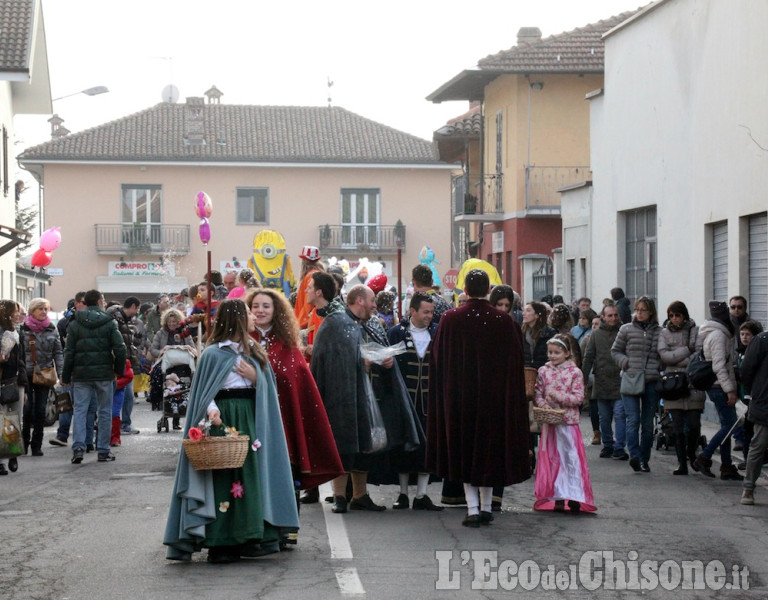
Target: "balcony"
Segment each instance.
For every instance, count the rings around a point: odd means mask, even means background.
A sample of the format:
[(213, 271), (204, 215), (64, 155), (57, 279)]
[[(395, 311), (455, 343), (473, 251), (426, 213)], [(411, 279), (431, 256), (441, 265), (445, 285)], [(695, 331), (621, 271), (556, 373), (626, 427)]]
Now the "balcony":
[(396, 225), (388, 226), (362, 225), (322, 225), (318, 227), (319, 239), (319, 247), (323, 255), (336, 254), (348, 254), (353, 253), (356, 257), (368, 254), (396, 254), (398, 249), (405, 251), (406, 233), (406, 227), (399, 220)]
[(452, 195), (454, 214), (454, 220), (458, 222), (463, 221), (488, 222), (503, 220), (503, 179), (501, 174), (481, 176), (456, 176), (452, 178)]
[(159, 225), (135, 224), (131, 225), (117, 224), (95, 224), (95, 246), (98, 253), (104, 255), (154, 255), (159, 256), (171, 253), (177, 255), (185, 255), (189, 253), (190, 245), (190, 225)]
[(526, 215), (535, 216), (560, 216), (560, 198), (559, 189), (589, 180), (592, 176), (589, 166), (556, 166), (551, 167), (526, 167)]

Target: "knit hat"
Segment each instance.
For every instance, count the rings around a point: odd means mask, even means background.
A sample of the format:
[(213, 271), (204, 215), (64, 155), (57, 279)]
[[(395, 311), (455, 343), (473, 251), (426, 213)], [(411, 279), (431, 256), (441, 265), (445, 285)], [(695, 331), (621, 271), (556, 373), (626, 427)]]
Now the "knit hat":
[(301, 251), (299, 255), (300, 258), (306, 260), (313, 262), (317, 261), (321, 258), (319, 248), (312, 246), (304, 246)]
[(709, 308), (710, 314), (712, 319), (717, 320), (722, 322), (726, 322), (730, 320), (729, 308), (727, 303), (719, 301), (709, 301)]
[(376, 294), (381, 291), (385, 289), (387, 282), (387, 276), (383, 273), (373, 277), (367, 282), (367, 286)]

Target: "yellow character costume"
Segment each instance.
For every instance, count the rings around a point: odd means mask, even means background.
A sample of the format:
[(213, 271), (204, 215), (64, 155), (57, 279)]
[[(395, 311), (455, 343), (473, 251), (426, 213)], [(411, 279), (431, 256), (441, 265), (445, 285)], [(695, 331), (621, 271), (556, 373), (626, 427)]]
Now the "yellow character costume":
[(295, 286), (295, 279), (292, 268), (290, 258), (287, 254), (284, 238), (279, 232), (271, 230), (263, 230), (254, 237), (253, 244), (253, 252), (246, 265), (254, 272), (264, 288), (280, 289), (286, 297), (290, 296), (291, 288)]
[(490, 285), (493, 286), (502, 284), (502, 281), (495, 267), (486, 261), (480, 259), (472, 258), (464, 262), (458, 274), (456, 285), (454, 291), (454, 301), (457, 303), (458, 295), (464, 292), (464, 283), (466, 274), (473, 269), (479, 269), (487, 273), (490, 281)]

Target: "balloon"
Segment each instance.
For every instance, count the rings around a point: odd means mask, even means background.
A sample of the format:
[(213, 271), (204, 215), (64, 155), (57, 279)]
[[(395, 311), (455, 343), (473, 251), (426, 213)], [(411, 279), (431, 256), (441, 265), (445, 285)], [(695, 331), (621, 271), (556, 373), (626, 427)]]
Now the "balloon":
[(209, 218), (212, 213), (212, 205), (210, 197), (204, 192), (200, 191), (197, 195), (196, 199), (195, 210), (196, 215), (201, 218)]
[(49, 265), (52, 261), (52, 253), (41, 248), (40, 247), (33, 255), (31, 259), (31, 266), (36, 267), (45, 267)]
[(203, 217), (200, 221), (199, 230), (199, 234), (201, 241), (204, 245), (207, 245), (211, 237), (210, 226), (207, 218)]
[(61, 240), (60, 227), (52, 227), (44, 232), (40, 237), (39, 244), (40, 248), (46, 252), (51, 252), (60, 246)]

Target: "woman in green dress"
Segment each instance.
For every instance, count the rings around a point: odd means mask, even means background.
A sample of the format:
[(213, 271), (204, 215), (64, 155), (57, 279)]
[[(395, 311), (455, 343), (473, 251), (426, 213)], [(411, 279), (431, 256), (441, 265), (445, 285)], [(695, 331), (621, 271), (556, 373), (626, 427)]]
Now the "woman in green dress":
[(200, 421), (211, 421), (210, 435), (223, 435), (225, 426), (236, 428), (240, 433), (249, 435), (252, 446), (242, 468), (195, 471), (184, 453), (180, 452), (164, 539), (168, 559), (190, 561), (192, 553), (208, 547), (208, 562), (224, 563), (277, 551), (282, 543), (297, 532), (299, 524), (289, 457), (277, 397), (275, 379), (264, 350), (247, 335), (255, 329), (254, 318), (240, 299), (224, 300), (219, 306), (213, 331), (198, 363), (191, 389), (184, 438), (189, 438), (189, 427), (196, 427)]

